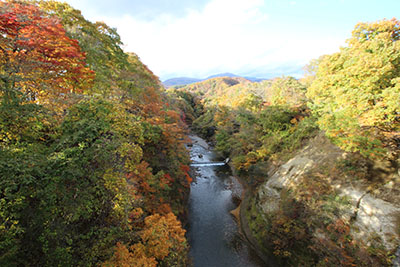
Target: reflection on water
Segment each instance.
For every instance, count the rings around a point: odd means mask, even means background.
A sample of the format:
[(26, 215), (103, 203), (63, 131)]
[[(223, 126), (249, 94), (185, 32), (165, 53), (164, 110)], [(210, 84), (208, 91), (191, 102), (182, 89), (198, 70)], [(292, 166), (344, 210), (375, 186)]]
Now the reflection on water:
[(236, 207), (232, 200), (232, 188), (240, 186), (229, 174), (229, 169), (224, 162), (220, 163), (208, 164), (214, 160), (215, 155), (204, 147), (198, 144), (202, 142), (196, 142), (198, 137), (193, 137), (194, 141), (193, 147), (191, 147), (191, 154), (192, 160), (198, 163), (194, 167), (197, 173), (196, 180), (192, 183), (189, 204), (189, 220), (190, 228), (188, 234), (191, 249), (190, 253), (195, 267), (208, 267), (263, 266), (260, 261), (248, 247), (239, 234), (237, 225), (230, 213)]

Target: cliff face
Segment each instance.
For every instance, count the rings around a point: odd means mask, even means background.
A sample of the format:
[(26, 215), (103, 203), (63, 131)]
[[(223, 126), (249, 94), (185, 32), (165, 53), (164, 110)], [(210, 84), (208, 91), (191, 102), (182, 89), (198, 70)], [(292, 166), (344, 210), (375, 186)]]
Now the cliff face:
[[(398, 171), (388, 167), (380, 167), (355, 160), (354, 156), (342, 151), (321, 134), (312, 139), (287, 162), (269, 171), (268, 178), (257, 190), (253, 202), (253, 206), (248, 216), (264, 225), (266, 230), (264, 238), (259, 237), (263, 246), (273, 250), (275, 255), (287, 262), (291, 263), (297, 252), (301, 254), (297, 260), (310, 263), (310, 258), (319, 258), (332, 263), (345, 264), (340, 258), (344, 256), (349, 263), (366, 264), (390, 264), (389, 253), (393, 253), (399, 245), (400, 213), (400, 206), (398, 186), (400, 178)], [(260, 230), (254, 224), (252, 228), (254, 234), (258, 235)], [(298, 246), (311, 248), (308, 252), (301, 251)], [(300, 240), (299, 236), (309, 241)]]

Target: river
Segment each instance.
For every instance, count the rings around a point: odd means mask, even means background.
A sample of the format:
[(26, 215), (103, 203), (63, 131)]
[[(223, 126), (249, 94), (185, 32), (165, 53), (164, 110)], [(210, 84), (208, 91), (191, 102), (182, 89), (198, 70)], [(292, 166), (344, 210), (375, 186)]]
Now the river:
[[(197, 174), (191, 186), (189, 202), (189, 226), (188, 237), (191, 248), (190, 253), (194, 267), (253, 267), (264, 266), (262, 262), (250, 248), (239, 233), (238, 226), (230, 212), (237, 207), (233, 196), (241, 194), (242, 189), (240, 184), (230, 173), (229, 167), (225, 166), (196, 166), (195, 169)], [(196, 136), (191, 136), (193, 143), (192, 147), (190, 148), (192, 161), (197, 162), (211, 162), (215, 160), (216, 156), (204, 141), (204, 140)]]

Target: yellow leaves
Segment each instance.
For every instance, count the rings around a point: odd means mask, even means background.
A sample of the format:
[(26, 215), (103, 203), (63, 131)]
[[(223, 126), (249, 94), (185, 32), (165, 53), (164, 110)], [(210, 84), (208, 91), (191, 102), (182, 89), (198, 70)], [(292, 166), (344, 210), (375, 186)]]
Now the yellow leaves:
[(258, 156), (260, 159), (264, 158), (272, 152), (265, 147), (266, 146), (260, 146), (262, 147), (256, 150), (258, 151), (256, 151), (258, 155)]
[(146, 255), (152, 255), (158, 259), (163, 259), (169, 254), (172, 249), (178, 252), (182, 252), (186, 247), (185, 231), (173, 213), (169, 213), (164, 216), (157, 214), (149, 216), (145, 219), (145, 226), (143, 230), (140, 235), (142, 239), (143, 243), (146, 247)]
[(116, 194), (113, 200), (113, 216), (121, 220), (126, 217), (126, 209), (132, 206), (134, 190), (133, 186), (129, 185), (126, 180), (121, 173), (115, 172), (111, 170), (107, 170), (103, 177), (104, 183), (105, 188)]
[(131, 171), (135, 169), (136, 166), (140, 161), (142, 157), (143, 151), (142, 153), (142, 149), (139, 145), (132, 143), (125, 142), (119, 147), (118, 152), (119, 152), (121, 156), (125, 158), (125, 167), (127, 171)]
[(114, 256), (109, 260), (103, 263), (101, 267), (133, 267), (131, 266), (140, 267), (157, 267), (157, 262), (154, 257), (147, 257), (144, 252), (144, 246), (141, 244), (136, 244), (129, 249), (124, 245), (118, 242), (115, 248)]
[[(145, 218), (145, 225), (140, 234), (142, 241), (133, 245), (128, 249), (124, 244), (117, 243), (113, 257), (102, 265), (104, 267), (126, 267), (130, 266), (153, 267), (157, 266), (157, 260), (161, 261), (171, 253), (182, 253), (187, 248), (185, 236), (185, 231), (173, 213), (169, 213), (163, 216), (156, 214), (149, 216)], [(140, 209), (136, 209), (133, 216), (141, 216), (143, 211)]]
[(399, 21), (393, 18), (394, 19), (388, 20), (385, 19), (383, 20), (371, 23), (358, 23), (352, 33), (352, 38), (347, 41), (350, 45), (358, 45), (362, 43), (376, 39), (385, 39), (389, 41), (395, 41), (399, 40), (400, 36)]
[(399, 33), (400, 22), (394, 19), (380, 21), (372, 23), (361, 23), (356, 26), (352, 36), (348, 41), (349, 46), (342, 48), (340, 52), (322, 58), (317, 69), (315, 79), (308, 90), (307, 95), (313, 102), (310, 106), (318, 116), (318, 125), (342, 148), (349, 151), (359, 151), (365, 155), (379, 155), (377, 149), (381, 150), (391, 140), (384, 140), (383, 136), (385, 132), (395, 131), (399, 126), (400, 98), (400, 87), (396, 86), (400, 71), (398, 62), (400, 58)]
[(259, 158), (258, 153), (254, 152), (248, 152), (245, 158), (245, 162), (243, 164), (242, 168), (246, 170), (247, 170), (259, 160)]

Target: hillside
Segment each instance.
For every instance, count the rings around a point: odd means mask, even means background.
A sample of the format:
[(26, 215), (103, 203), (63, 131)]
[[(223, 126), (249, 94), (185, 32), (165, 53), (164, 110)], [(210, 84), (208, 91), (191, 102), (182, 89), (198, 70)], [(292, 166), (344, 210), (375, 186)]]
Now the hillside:
[(184, 123), (180, 119), (180, 112), (163, 93), (160, 81), (140, 60), (136, 54), (123, 52), (120, 37), (114, 29), (101, 22), (92, 23), (67, 4), (54, 1), (8, 1), (0, 3), (1, 59), (0, 117), (0, 266), (183, 266), (187, 264), (187, 245), (183, 225), (186, 215), (186, 203), (191, 180), (188, 174), (189, 156), (184, 144), (186, 135)]
[(218, 77), (195, 83), (185, 86), (177, 88), (171, 88), (167, 91), (172, 92), (177, 91), (190, 93), (198, 96), (205, 101), (206, 105), (213, 106), (239, 107), (247, 104), (250, 105), (257, 105), (284, 104), (299, 105), (304, 104), (304, 100), (305, 86), (293, 77), (286, 77), (276, 78), (259, 82), (253, 82), (241, 77), (235, 77), (231, 78), (227, 77)]
[[(89, 266), (120, 267), (192, 266), (191, 256), (196, 239), (185, 231), (195, 229), (188, 219), (196, 187), (200, 202), (192, 221), (218, 231), (198, 230), (196, 236), (207, 241), (198, 257), (206, 262), (211, 250), (219, 264), (199, 264), (209, 266), (236, 265), (242, 262), (241, 249), (246, 250), (246, 255), (255, 254), (280, 266), (400, 266), (400, 21), (395, 19), (356, 24), (345, 45), (336, 52), (311, 61), (302, 80), (287, 76), (264, 80), (242, 77), (229, 73), (213, 75), (205, 79), (175, 78), (163, 83), (179, 85), (166, 89), (155, 74), (133, 52), (127, 53), (116, 29), (102, 22), (91, 22), (69, 4), (55, 1), (8, 1), (0, 3), (0, 266)], [(195, 166), (203, 165), (202, 174), (191, 167), (190, 148)], [(229, 212), (233, 207), (240, 224), (235, 223)], [(232, 220), (227, 232), (222, 217)], [(235, 264), (226, 264), (226, 259), (235, 258)], [(228, 247), (225, 259), (219, 256)], [(248, 244), (255, 248), (255, 253), (250, 252)], [(232, 172), (224, 165), (228, 162)], [(230, 159), (222, 162), (218, 158)]]
[(373, 23), (358, 24), (347, 42), (348, 46), (331, 55), (326, 55), (311, 63), (307, 76), (299, 81), (289, 76), (256, 83), (240, 78), (216, 78), (170, 90), (171, 94), (180, 99), (179, 106), (187, 112), (192, 129), (215, 145), (215, 149), (225, 158), (230, 158), (230, 163), (234, 171), (249, 188), (240, 211), (242, 227), (262, 258), (271, 258), (282, 266), (389, 266), (399, 261), (400, 229), (399, 219), (400, 153), (399, 146), (400, 115), (399, 59), (399, 20), (385, 20)]
[(182, 86), (188, 85), (190, 84), (208, 80), (210, 79), (222, 77), (237, 78), (243, 78), (253, 82), (259, 82), (265, 80), (265, 79), (250, 77), (242, 77), (238, 75), (230, 73), (221, 73), (213, 75), (203, 79), (192, 78), (186, 77), (172, 78), (164, 81), (163, 84), (165, 87)]
[(267, 79), (265, 78), (259, 78), (244, 76), (237, 75), (232, 73), (220, 73), (218, 74), (212, 75), (208, 77), (205, 79), (204, 80), (220, 77), (228, 77), (232, 78), (237, 77), (241, 77), (253, 82), (259, 82)]

